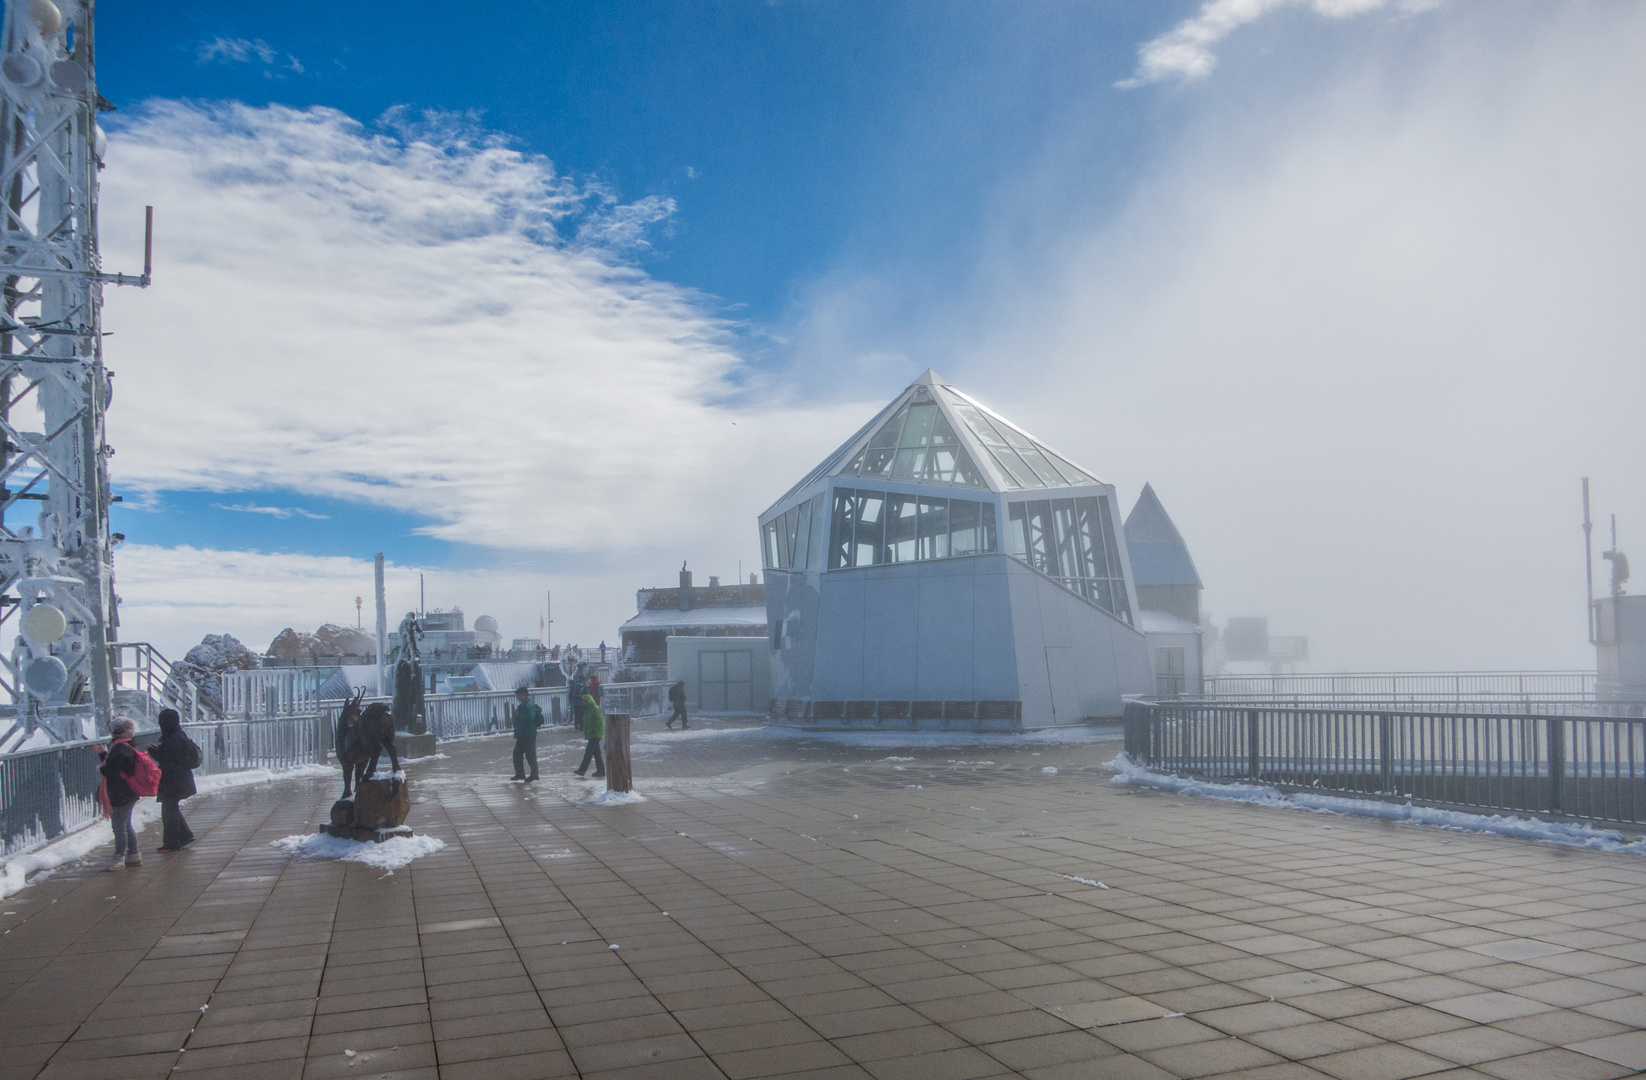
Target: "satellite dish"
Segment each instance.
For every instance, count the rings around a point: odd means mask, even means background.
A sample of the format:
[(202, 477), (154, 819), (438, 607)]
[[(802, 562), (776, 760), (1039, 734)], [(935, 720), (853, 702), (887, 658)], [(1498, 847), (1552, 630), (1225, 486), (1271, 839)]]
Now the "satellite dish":
[(40, 66), (31, 56), (19, 53), (13, 53), (0, 62), (0, 72), (8, 82), (19, 88), (28, 88), (38, 83), (43, 75)]
[(67, 682), (67, 669), (61, 660), (54, 656), (42, 656), (28, 661), (24, 668), (23, 681), (29, 692), (38, 697), (49, 697), (61, 691)]
[(23, 615), (20, 625), (21, 631), (26, 640), (33, 644), (50, 644), (59, 641), (65, 634), (67, 627), (65, 615), (60, 609), (49, 603), (38, 604)]
[(68, 94), (77, 95), (85, 91), (89, 81), (86, 71), (72, 60), (62, 60), (52, 64), (50, 71), (51, 81), (56, 88)]

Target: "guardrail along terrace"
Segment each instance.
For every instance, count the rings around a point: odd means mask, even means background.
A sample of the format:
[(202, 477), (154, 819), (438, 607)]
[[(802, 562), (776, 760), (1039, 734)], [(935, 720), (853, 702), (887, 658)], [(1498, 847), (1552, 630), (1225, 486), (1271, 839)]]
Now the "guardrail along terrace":
[(1396, 704), (1381, 707), (1241, 705), (1218, 702), (1130, 703), (1125, 714), (1126, 751), (1134, 760), (1160, 770), (1219, 781), (1253, 781), (1286, 787), (1495, 810), (1557, 815), (1610, 823), (1646, 823), (1646, 721), (1639, 718), (1420, 710)]

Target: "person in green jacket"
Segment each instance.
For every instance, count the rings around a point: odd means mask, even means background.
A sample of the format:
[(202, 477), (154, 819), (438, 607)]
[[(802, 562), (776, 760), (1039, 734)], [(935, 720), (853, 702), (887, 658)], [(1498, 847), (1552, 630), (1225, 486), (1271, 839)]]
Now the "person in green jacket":
[(583, 735), (587, 741), (585, 754), (580, 765), (574, 772), (579, 777), (584, 776), (591, 762), (595, 765), (594, 779), (605, 778), (605, 767), (601, 751), (601, 742), (605, 733), (605, 719), (603, 711), (592, 695), (585, 693), (583, 698), (582, 725)]
[[(528, 689), (522, 686), (515, 689), (517, 704), (513, 714), (513, 728), (515, 740), (513, 755), (514, 774), (511, 779), (517, 781), (537, 781), (539, 777), (536, 749), (537, 732), (544, 722), (540, 706), (530, 700)], [(529, 776), (524, 772), (527, 763), (531, 766)]]

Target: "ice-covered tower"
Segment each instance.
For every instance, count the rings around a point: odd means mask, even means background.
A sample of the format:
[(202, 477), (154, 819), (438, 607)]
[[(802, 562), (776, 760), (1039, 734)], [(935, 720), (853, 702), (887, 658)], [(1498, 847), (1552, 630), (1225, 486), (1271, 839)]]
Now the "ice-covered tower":
[(1045, 727), (1120, 715), (1124, 694), (1147, 692), (1153, 687), (1145, 641), (1133, 624), (1137, 605), (1125, 544), (1120, 538), (1114, 488), (928, 371), (759, 517), (773, 649), (774, 694), (789, 719), (852, 727)]
[(0, 51), (0, 192), (0, 260), (5, 277), (0, 312), (0, 614), (6, 646), (0, 653), (4, 688), (17, 704), (16, 722), (29, 729), (42, 728), (58, 739), (74, 739), (106, 730), (111, 706), (110, 644), (114, 635), (109, 509), (104, 418), (111, 387), (102, 362), (100, 314), (103, 283), (147, 284), (147, 277), (102, 274), (97, 243), (97, 174), (106, 139), (98, 124), (91, 0), (7, 0)]

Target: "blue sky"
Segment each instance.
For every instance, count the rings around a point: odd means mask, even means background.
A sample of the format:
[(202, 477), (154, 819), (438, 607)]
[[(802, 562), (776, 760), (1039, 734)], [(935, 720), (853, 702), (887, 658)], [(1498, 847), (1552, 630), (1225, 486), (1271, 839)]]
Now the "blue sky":
[(1277, 632), (1310, 634), (1329, 668), (1583, 665), (1580, 557), (1567, 528), (1578, 475), (1593, 474), (1601, 505), (1646, 523), (1639, 479), (1646, 451), (1622, 404), (1646, 391), (1635, 354), (1646, 170), (1635, 124), (1646, 93), (1646, 16), (1599, 0), (1277, 0), (943, 5), (812, 1), (804, 3), (103, 5), (98, 24), (99, 88), (115, 103), (102, 218), (105, 261), (117, 270), (136, 259), (141, 206), (158, 208), (156, 287), (111, 293), (105, 318), (118, 395), (111, 413), (125, 632), (179, 653), (203, 633), (231, 631), (259, 646), (284, 626), (350, 620), (376, 550), (391, 561), (391, 608), (404, 608), (421, 570), (436, 604), (498, 615), (507, 634), (534, 634), (552, 588), (558, 641), (613, 639), (637, 587), (669, 583), (680, 562), (728, 578), (756, 560), (754, 515), (929, 365), (1118, 486), (1125, 504), (1150, 480), (1194, 547), (1216, 616), (1268, 614)]

